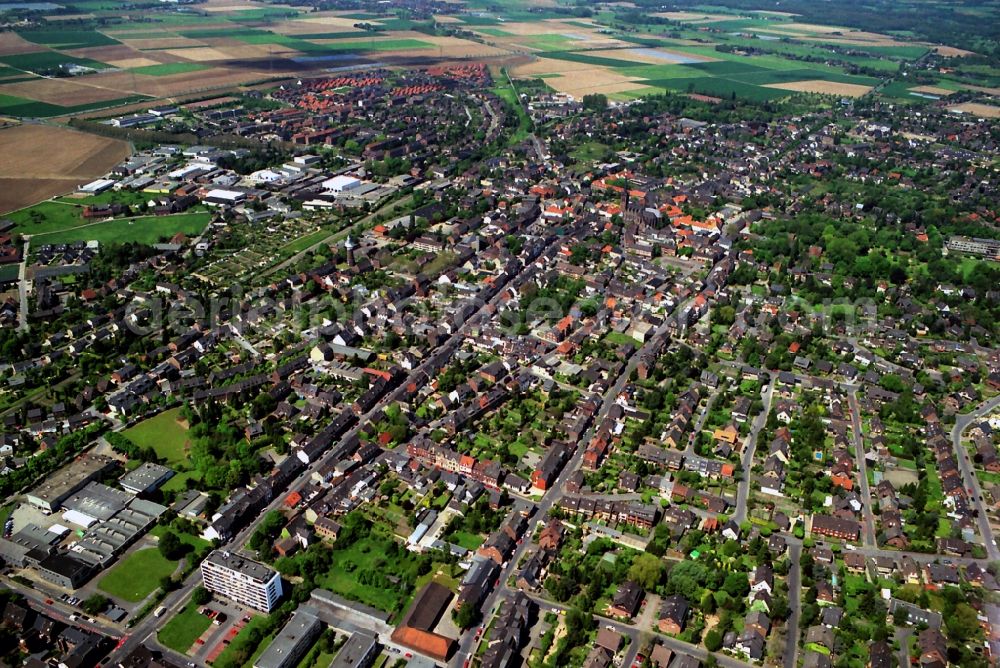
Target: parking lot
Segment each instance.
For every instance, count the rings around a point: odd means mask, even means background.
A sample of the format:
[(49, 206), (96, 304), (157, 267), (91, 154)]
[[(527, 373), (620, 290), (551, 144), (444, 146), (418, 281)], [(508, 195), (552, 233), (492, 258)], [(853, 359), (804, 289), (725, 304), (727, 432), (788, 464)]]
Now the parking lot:
[[(202, 608), (213, 620), (212, 624), (195, 643), (198, 648), (191, 657), (200, 663), (208, 664), (214, 661), (250, 620), (254, 613), (234, 604), (221, 600), (214, 600)], [(218, 621), (220, 615), (224, 618), (222, 622)]]

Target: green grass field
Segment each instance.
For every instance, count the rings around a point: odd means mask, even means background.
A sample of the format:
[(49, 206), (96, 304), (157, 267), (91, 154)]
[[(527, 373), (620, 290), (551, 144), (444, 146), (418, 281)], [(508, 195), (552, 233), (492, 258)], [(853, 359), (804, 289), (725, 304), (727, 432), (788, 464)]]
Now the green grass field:
[(169, 63), (133, 68), (130, 70), (137, 74), (152, 76), (166, 76), (208, 69), (209, 66), (198, 63), (184, 63)]
[(160, 643), (182, 654), (186, 654), (194, 643), (211, 625), (211, 620), (198, 612), (198, 607), (191, 602), (186, 607), (174, 617), (159, 631), (157, 638)]
[(176, 491), (183, 491), (187, 489), (187, 480), (191, 479), (197, 482), (201, 480), (202, 474), (197, 471), (182, 471), (177, 473), (160, 488), (165, 492)]
[(485, 539), (481, 536), (462, 531), (458, 531), (450, 536), (450, 541), (468, 550), (477, 550), (483, 543)]
[(206, 212), (197, 212), (165, 216), (150, 216), (135, 218), (121, 218), (53, 232), (37, 233), (34, 239), (37, 243), (71, 243), (77, 241), (96, 241), (103, 244), (134, 242), (150, 245), (172, 237), (178, 233), (183, 233), (188, 236), (196, 236), (204, 230), (211, 218), (211, 214)]
[(40, 51), (29, 53), (0, 56), (0, 62), (17, 69), (22, 70), (32, 71), (53, 69), (65, 64), (72, 64), (99, 69), (108, 67), (103, 63), (85, 58), (80, 58), (52, 51)]
[(136, 425), (124, 431), (123, 435), (142, 447), (150, 447), (170, 465), (184, 465), (187, 461), (186, 445), (188, 441), (187, 436), (187, 430), (177, 423), (180, 413), (180, 408), (174, 408), (143, 421)]
[(10, 213), (5, 216), (16, 224), (16, 231), (21, 234), (35, 235), (62, 231), (83, 224), (82, 213), (82, 208), (78, 206), (59, 202), (49, 201)]
[(83, 196), (69, 195), (55, 198), (55, 201), (68, 204), (75, 205), (114, 204), (121, 204), (131, 206), (137, 206), (150, 199), (147, 195), (137, 192), (125, 190), (119, 191), (109, 190), (99, 194)]
[(147, 548), (132, 553), (113, 567), (98, 581), (98, 589), (112, 596), (133, 603), (141, 601), (159, 587), (159, 582), (162, 577), (171, 575), (177, 567), (177, 562), (165, 559), (157, 548)]
[[(188, 533), (172, 531), (177, 535), (181, 542), (192, 547), (196, 552), (211, 546), (211, 543), (197, 536)], [(157, 525), (150, 531), (150, 535), (160, 538), (169, 530), (169, 527), (162, 525)]]
[(31, 42), (61, 49), (73, 49), (117, 45), (119, 42), (97, 31), (83, 30), (57, 29), (53, 30), (28, 30), (18, 31), (18, 35), (24, 39)]

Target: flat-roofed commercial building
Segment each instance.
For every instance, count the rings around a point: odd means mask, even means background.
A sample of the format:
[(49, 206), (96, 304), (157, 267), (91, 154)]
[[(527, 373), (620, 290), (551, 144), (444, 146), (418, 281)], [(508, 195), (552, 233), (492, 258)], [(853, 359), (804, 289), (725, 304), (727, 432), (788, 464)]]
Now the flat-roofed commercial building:
[(116, 464), (116, 460), (103, 455), (85, 454), (50, 475), (39, 485), (27, 494), (27, 500), (33, 505), (49, 512), (56, 511), (65, 500), (90, 482), (97, 479), (105, 472), (113, 468)]
[(202, 563), (201, 567), (204, 587), (209, 590), (232, 600), (237, 603), (268, 613), (275, 608), (282, 595), (281, 577), (277, 571), (255, 561), (228, 552), (216, 550), (212, 552)]
[(175, 474), (170, 468), (157, 464), (147, 462), (120, 478), (119, 482), (123, 489), (137, 495), (153, 492)]

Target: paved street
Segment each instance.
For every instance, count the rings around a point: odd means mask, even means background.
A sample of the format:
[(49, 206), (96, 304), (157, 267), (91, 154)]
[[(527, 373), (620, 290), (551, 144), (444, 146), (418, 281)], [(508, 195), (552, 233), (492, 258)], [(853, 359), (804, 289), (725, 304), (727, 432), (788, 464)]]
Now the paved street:
[[(669, 323), (666, 319), (641, 348), (632, 355), (613, 385), (603, 395), (601, 405), (590, 426), (579, 441), (580, 445), (572, 458), (561, 471), (552, 487), (537, 504), (533, 522), (526, 533), (529, 537), (544, 519), (556, 501), (565, 494), (565, 481), (581, 466), (586, 445), (592, 438), (597, 428), (606, 418), (617, 398), (627, 384), (643, 353), (660, 345), (666, 337)], [(530, 543), (527, 539), (517, 547), (500, 576), (500, 586), (492, 591), (486, 598), (481, 606), (481, 610), (485, 611), (484, 618), (493, 610), (500, 597), (510, 593), (507, 583), (509, 578), (516, 572), (516, 568)], [(461, 639), (458, 650), (450, 662), (451, 666), (462, 667), (466, 659), (474, 656), (476, 644), (474, 634), (466, 633)], [(684, 309), (682, 304), (674, 312), (680, 312)]]
[(787, 579), (790, 614), (786, 624), (786, 646), (783, 658), (784, 668), (797, 668), (798, 642), (800, 634), (799, 623), (801, 615), (801, 566), (800, 562), (802, 546), (797, 540), (788, 544), (789, 558), (791, 565)]
[(858, 476), (861, 492), (861, 501), (863, 505), (863, 544), (870, 547), (876, 546), (876, 540), (875, 525), (872, 506), (872, 497), (869, 484), (865, 459), (865, 453), (863, 437), (861, 427), (861, 420), (857, 398), (857, 389), (852, 389), (848, 394), (848, 399), (851, 415), (851, 433), (852, 441), (855, 447), (855, 458), (858, 469)]
[(956, 421), (951, 434), (952, 441), (956, 452), (956, 457), (965, 483), (966, 489), (977, 512), (977, 523), (990, 560), (1000, 560), (1000, 550), (997, 546), (984, 502), (978, 478), (974, 473), (970, 459), (967, 452), (961, 442), (965, 429), (975, 421), (995, 411), (1000, 405), (1000, 395), (981, 404), (972, 412), (956, 416)]
[(748, 510), (748, 499), (752, 478), (751, 471), (758, 439), (760, 433), (766, 425), (767, 417), (770, 413), (776, 382), (777, 374), (772, 372), (770, 380), (765, 387), (762, 397), (764, 406), (762, 410), (755, 418), (745, 445), (743, 456), (741, 461), (743, 470), (742, 477), (738, 486), (737, 500), (733, 518), (738, 524), (746, 521)]
[(22, 254), (22, 260), (19, 265), (18, 270), (18, 284), (19, 300), (20, 304), (18, 312), (18, 331), (27, 331), (28, 327), (27, 323), (29, 308), (28, 296), (29, 282), (27, 279), (27, 266), (30, 244), (30, 237), (25, 236)]

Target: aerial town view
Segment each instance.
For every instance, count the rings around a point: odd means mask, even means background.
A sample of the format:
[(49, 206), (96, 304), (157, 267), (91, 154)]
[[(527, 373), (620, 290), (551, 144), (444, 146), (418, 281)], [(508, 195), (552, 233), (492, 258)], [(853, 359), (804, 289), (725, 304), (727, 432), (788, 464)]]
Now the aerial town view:
[(1000, 660), (1000, 0), (170, 0), (0, 0), (0, 666), (42, 668), (990, 668)]

